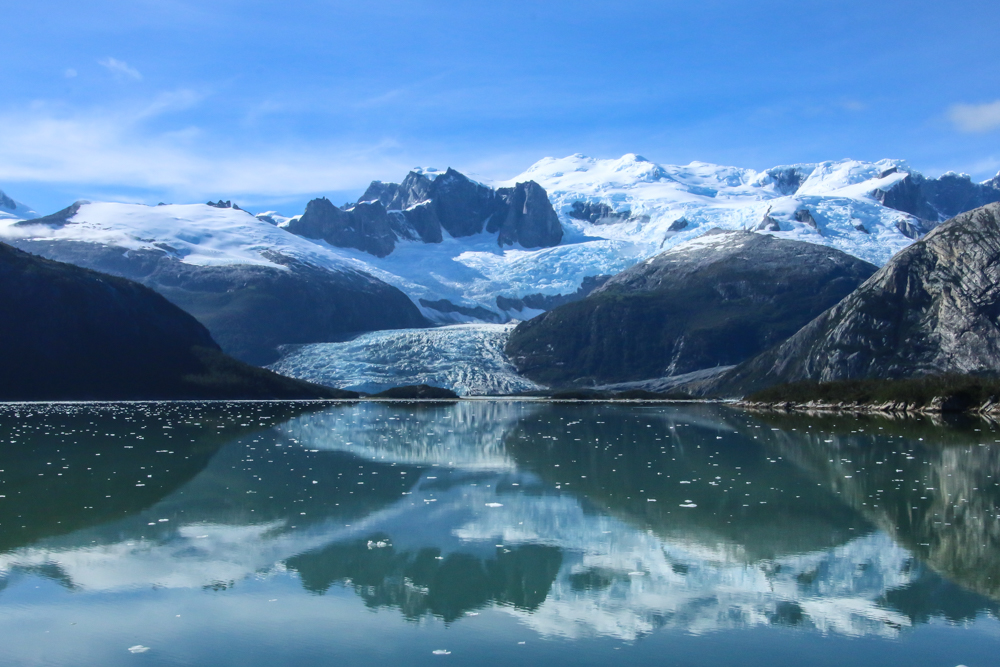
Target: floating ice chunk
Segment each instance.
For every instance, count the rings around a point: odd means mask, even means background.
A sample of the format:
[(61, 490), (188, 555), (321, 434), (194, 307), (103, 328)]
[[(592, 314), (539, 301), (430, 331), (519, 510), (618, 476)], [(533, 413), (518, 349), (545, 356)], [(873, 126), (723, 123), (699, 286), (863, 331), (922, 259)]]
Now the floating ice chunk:
[(151, 648), (141, 645), (136, 645), (128, 648), (128, 651), (132, 653), (144, 653), (150, 650)]
[(492, 502), (484, 504), (487, 507), (495, 508), (499, 507), (502, 507), (503, 505), (502, 503)]
[(438, 649), (431, 652), (435, 655), (450, 655), (451, 651), (443, 649)]
[(688, 500), (678, 506), (685, 508), (694, 508), (698, 505), (694, 503), (689, 500)]

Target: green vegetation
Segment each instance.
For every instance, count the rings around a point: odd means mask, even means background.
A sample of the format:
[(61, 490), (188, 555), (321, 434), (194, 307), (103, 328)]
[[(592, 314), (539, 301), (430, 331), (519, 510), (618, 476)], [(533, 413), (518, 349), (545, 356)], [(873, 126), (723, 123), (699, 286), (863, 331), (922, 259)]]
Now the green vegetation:
[(771, 387), (749, 395), (746, 399), (753, 402), (774, 403), (798, 403), (815, 402), (831, 404), (879, 405), (887, 403), (905, 403), (913, 407), (929, 406), (937, 398), (943, 398), (941, 408), (947, 411), (963, 411), (1000, 397), (1000, 378), (963, 375), (940, 375), (906, 379), (884, 379), (850, 380), (831, 382), (800, 382)]

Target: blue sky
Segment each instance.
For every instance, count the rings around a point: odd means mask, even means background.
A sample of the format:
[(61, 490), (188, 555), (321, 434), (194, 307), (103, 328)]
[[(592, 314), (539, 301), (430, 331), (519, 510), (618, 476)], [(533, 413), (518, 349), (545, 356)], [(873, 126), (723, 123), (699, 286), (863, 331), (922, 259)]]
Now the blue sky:
[(901, 158), (931, 176), (954, 169), (984, 180), (1000, 169), (1000, 2), (771, 0), (478, 2), (466, 0), (264, 2), (256, 0), (34, 0), (6, 5), (0, 73), (0, 189), (47, 214), (78, 199), (184, 203), (222, 197), (258, 209), (300, 213), (309, 198), (322, 194), (341, 202), (357, 196), (371, 179), (400, 180), (411, 166), (450, 166), (485, 179), (511, 178), (542, 157), (579, 153), (606, 158), (634, 152), (661, 163), (684, 164), (696, 160), (761, 169), (780, 164), (838, 159)]

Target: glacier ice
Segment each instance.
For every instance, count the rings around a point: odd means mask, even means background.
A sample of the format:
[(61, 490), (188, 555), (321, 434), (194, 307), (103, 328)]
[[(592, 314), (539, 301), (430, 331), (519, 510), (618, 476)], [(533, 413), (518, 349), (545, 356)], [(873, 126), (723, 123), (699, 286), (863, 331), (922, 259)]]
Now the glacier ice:
[(519, 375), (502, 351), (514, 324), (465, 324), (428, 329), (409, 329), (366, 333), (348, 341), (287, 347), (282, 358), (269, 367), (278, 373), (325, 385), (369, 393), (376, 393), (395, 386), (426, 384), (450, 389), (463, 396), (510, 394), (538, 389), (539, 385)]

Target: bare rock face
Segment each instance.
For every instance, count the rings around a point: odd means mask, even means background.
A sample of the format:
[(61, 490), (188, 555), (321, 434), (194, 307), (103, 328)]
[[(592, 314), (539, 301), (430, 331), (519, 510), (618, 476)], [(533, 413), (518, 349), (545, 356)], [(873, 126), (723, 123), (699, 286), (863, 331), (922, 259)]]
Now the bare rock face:
[(982, 183), (973, 183), (968, 175), (948, 173), (936, 179), (927, 178), (919, 174), (909, 174), (886, 190), (877, 190), (872, 193), (883, 205), (915, 216), (928, 223), (926, 227), (932, 227), (939, 222), (981, 206), (1000, 201), (1000, 174), (993, 179)]
[(781, 231), (780, 224), (774, 218), (770, 216), (770, 208), (767, 213), (765, 213), (761, 221), (756, 228), (757, 231)]
[(826, 381), (867, 378), (900, 378), (947, 373), (992, 374), (1000, 373), (1000, 204), (991, 204), (958, 216), (943, 224), (900, 253), (853, 293), (811, 322), (783, 344), (756, 357), (721, 377), (709, 391), (736, 395), (748, 393), (772, 385), (805, 380)]
[(396, 238), (385, 208), (378, 202), (363, 202), (346, 211), (338, 208), (325, 198), (309, 201), (305, 212), (300, 218), (292, 220), (287, 227), (288, 231), (309, 238), (324, 240), (335, 246), (356, 248), (382, 258), (391, 253), (395, 246)]
[(512, 188), (494, 189), (474, 181), (451, 168), (433, 180), (424, 174), (412, 172), (399, 184), (374, 181), (355, 205), (340, 210), (324, 198), (310, 201), (304, 215), (287, 226), (288, 231), (305, 237), (324, 240), (338, 247), (357, 248), (381, 258), (390, 254), (399, 240), (441, 243), (444, 231), (453, 237), (465, 237), (487, 232), (496, 234), (499, 246), (518, 244), (526, 248), (549, 247), (560, 244), (563, 234), (562, 227), (544, 189), (535, 182), (518, 183)]
[(514, 188), (501, 189), (497, 192), (504, 200), (505, 215), (502, 223), (494, 228), (493, 224), (500, 216), (494, 216), (487, 227), (487, 231), (497, 231), (499, 246), (519, 244), (526, 248), (558, 246), (563, 234), (561, 225), (544, 189), (535, 182), (517, 183)]
[(818, 232), (822, 233), (817, 222), (808, 209), (800, 209), (795, 212), (794, 217), (797, 221), (804, 223), (808, 225)]

